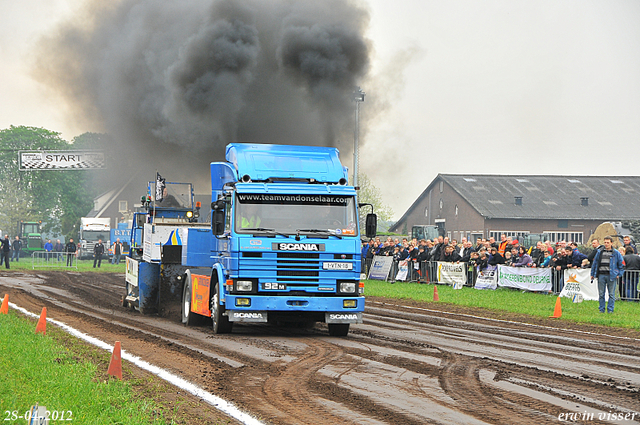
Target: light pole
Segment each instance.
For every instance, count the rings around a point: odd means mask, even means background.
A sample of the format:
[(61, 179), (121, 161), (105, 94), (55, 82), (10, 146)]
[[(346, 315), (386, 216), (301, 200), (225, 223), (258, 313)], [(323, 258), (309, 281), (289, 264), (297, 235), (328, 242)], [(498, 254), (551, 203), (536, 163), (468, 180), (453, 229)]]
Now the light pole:
[(355, 91), (354, 96), (356, 106), (355, 109), (355, 119), (354, 142), (354, 156), (353, 179), (353, 186), (358, 188), (358, 169), (359, 153), (358, 149), (359, 143), (359, 106), (361, 102), (364, 102), (365, 92), (358, 86)]

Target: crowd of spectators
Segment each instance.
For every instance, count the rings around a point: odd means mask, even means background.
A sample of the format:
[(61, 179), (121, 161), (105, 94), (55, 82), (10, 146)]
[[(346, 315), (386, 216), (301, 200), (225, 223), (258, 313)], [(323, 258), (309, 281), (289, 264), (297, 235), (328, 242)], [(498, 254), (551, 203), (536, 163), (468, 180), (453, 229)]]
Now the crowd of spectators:
[[(469, 281), (473, 281), (476, 274), (490, 265), (495, 266), (500, 264), (515, 267), (552, 268), (553, 292), (560, 293), (562, 286), (559, 274), (566, 269), (591, 268), (591, 264), (597, 259), (596, 254), (605, 248), (598, 239), (592, 240), (588, 254), (581, 252), (575, 242), (560, 241), (554, 244), (548, 241), (540, 242), (531, 247), (520, 246), (519, 241), (502, 234), (499, 242), (493, 238), (476, 240), (475, 245), (463, 237), (460, 242), (443, 237), (431, 240), (412, 240), (387, 237), (384, 242), (378, 237), (362, 244), (363, 270), (366, 274), (374, 256), (392, 256), (394, 260), (390, 275), (393, 282), (398, 271), (398, 264), (406, 260), (408, 268), (407, 280), (429, 282), (429, 276), (435, 276), (437, 262), (455, 262), (466, 263)], [(629, 236), (625, 236), (619, 249), (623, 260), (624, 274), (618, 280), (619, 288), (622, 298), (638, 301), (638, 283), (640, 279), (640, 257), (634, 244)], [(604, 298), (604, 291), (599, 288), (600, 298)]]
[[(522, 247), (517, 240), (502, 234), (500, 240), (479, 238), (474, 244), (463, 237), (461, 241), (441, 236), (434, 240), (401, 239), (388, 237), (383, 242), (379, 236), (362, 245), (362, 257), (366, 264), (370, 264), (374, 256), (392, 256), (397, 262), (408, 260), (411, 269), (419, 269), (410, 265), (425, 262), (464, 262), (483, 270), (488, 265), (496, 265), (501, 264), (514, 267), (551, 267), (558, 271), (570, 268), (589, 268), (598, 250), (602, 248), (598, 240), (594, 239), (591, 244), (592, 248), (588, 254), (582, 253), (575, 242), (560, 241), (555, 244), (549, 241), (539, 242), (533, 247)], [(620, 251), (624, 258), (626, 270), (640, 270), (640, 257), (629, 236), (625, 236)]]

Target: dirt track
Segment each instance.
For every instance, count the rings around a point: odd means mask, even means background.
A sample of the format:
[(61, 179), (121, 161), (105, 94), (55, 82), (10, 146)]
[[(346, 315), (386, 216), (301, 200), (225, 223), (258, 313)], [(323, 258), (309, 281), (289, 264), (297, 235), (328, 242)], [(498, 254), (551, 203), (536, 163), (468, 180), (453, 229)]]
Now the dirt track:
[[(570, 423), (640, 423), (640, 333), (538, 319), (525, 323), (500, 321), (490, 318), (491, 313), (437, 304), (409, 304), (368, 298), (363, 325), (353, 325), (348, 338), (330, 338), (323, 323), (310, 329), (270, 327), (266, 325), (236, 326), (232, 335), (214, 335), (207, 326), (186, 328), (176, 319), (145, 317), (120, 306), (124, 285), (124, 276), (87, 273), (0, 271), (0, 293), (9, 293), (11, 301), (36, 313), (45, 305), (49, 316), (112, 344), (117, 339), (127, 351), (179, 375), (228, 400), (267, 423), (280, 424), (482, 424), (532, 424), (559, 423), (559, 415), (594, 413), (593, 420), (575, 420)], [(212, 407), (204, 406), (198, 422), (225, 419)], [(609, 412), (626, 414), (629, 420), (605, 421)]]

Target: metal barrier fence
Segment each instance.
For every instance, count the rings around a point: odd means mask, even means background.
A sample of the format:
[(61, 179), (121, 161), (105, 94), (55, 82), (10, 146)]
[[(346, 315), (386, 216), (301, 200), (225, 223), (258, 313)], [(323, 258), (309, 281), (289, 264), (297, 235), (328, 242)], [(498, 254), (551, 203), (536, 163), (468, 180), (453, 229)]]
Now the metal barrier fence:
[[(437, 273), (438, 269), (437, 262), (427, 261), (429, 262), (420, 262), (417, 268), (410, 262), (406, 281), (422, 283), (437, 283)], [(477, 276), (477, 272), (474, 267), (471, 267), (465, 263), (464, 263), (467, 270), (467, 282), (464, 286), (473, 286)], [(398, 272), (398, 261), (393, 261), (391, 268), (386, 281), (391, 282), (395, 282), (395, 277)], [(373, 261), (372, 259), (366, 259), (362, 261), (362, 273), (368, 276), (370, 267)]]
[(56, 252), (36, 251), (32, 253), (32, 269), (39, 268), (73, 268), (78, 269), (77, 261), (77, 257), (75, 253)]
[[(640, 290), (637, 288), (640, 280), (640, 270), (626, 270), (621, 278), (618, 278), (618, 285), (616, 293), (616, 300), (640, 301)], [(421, 283), (437, 283), (437, 262), (420, 262), (416, 270), (410, 263), (406, 281)], [(552, 269), (551, 273), (552, 283), (552, 292), (557, 295), (562, 292), (564, 285), (564, 270), (558, 270)], [(467, 281), (464, 286), (473, 287), (477, 277), (477, 271), (475, 267), (471, 267), (465, 262), (467, 273)], [(386, 281), (391, 282), (395, 282), (395, 277), (398, 272), (398, 262), (394, 261)], [(370, 267), (373, 261), (372, 259), (366, 259), (362, 261), (362, 272), (368, 277)]]

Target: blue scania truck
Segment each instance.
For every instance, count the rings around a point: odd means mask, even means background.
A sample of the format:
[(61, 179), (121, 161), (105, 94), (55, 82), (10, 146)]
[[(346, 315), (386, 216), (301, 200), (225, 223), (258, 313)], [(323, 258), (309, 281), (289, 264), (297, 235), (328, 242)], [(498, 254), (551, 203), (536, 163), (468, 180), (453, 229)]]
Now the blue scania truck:
[[(170, 306), (178, 303), (182, 322), (188, 325), (200, 323), (210, 316), (214, 333), (229, 333), (235, 323), (301, 323), (326, 322), (331, 336), (347, 336), (351, 323), (361, 323), (364, 309), (364, 287), (360, 281), (361, 239), (359, 208), (369, 204), (358, 204), (356, 189), (348, 184), (347, 169), (340, 163), (338, 149), (325, 147), (233, 143), (226, 146), (226, 162), (211, 163), (211, 223), (193, 223), (194, 210), (185, 205), (181, 210), (159, 208), (147, 202), (148, 212), (133, 222), (142, 229), (142, 241), (132, 241), (131, 246), (143, 246), (127, 259), (127, 292), (124, 303), (145, 313), (167, 314), (174, 310)], [(377, 216), (371, 211), (366, 217), (363, 232), (368, 237), (375, 237)]]

